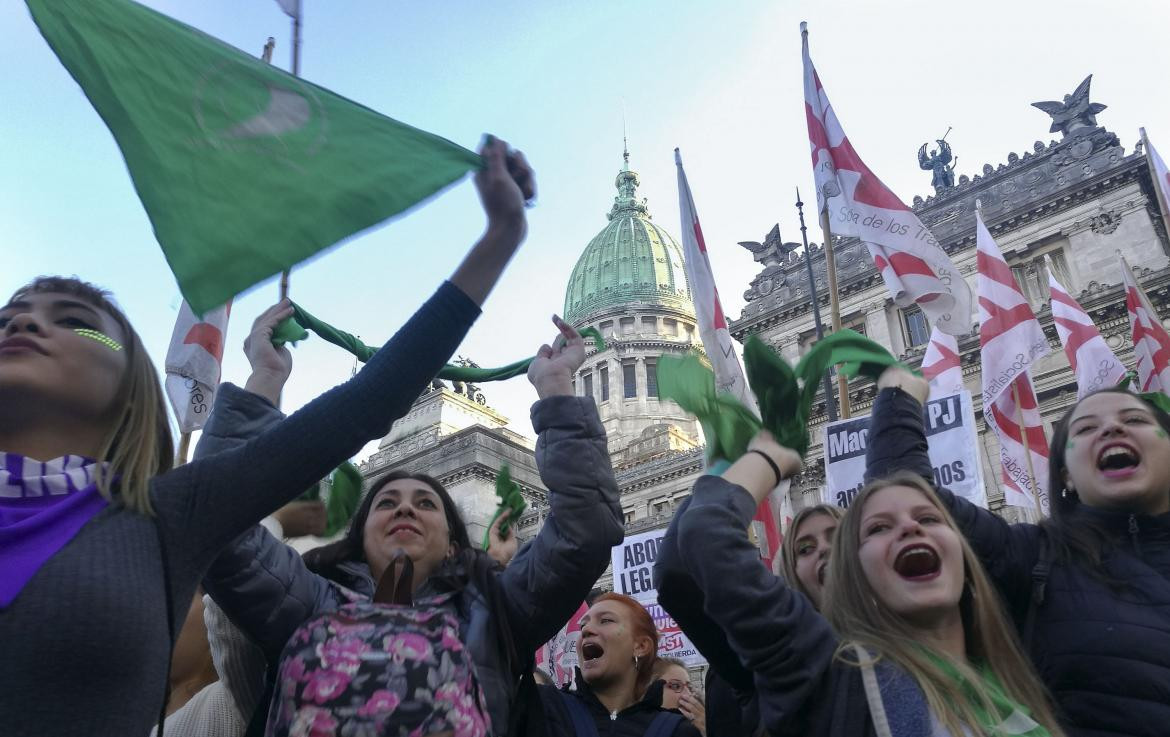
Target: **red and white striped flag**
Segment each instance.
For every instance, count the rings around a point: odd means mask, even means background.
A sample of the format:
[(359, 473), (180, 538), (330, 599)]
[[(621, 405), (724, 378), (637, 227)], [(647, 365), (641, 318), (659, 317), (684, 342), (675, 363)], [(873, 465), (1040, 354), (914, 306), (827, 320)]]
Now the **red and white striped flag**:
[(276, 0), (277, 3), (285, 13), (291, 17), (298, 19), (301, 17), (301, 0)]
[(982, 403), (985, 420), (999, 439), (1005, 501), (1009, 504), (1024, 507), (1034, 507), (1044, 515), (1048, 511), (1047, 470), (1049, 451), (1028, 369), (1034, 360), (1049, 353), (1049, 345), (1041, 327), (977, 210), (977, 290), (979, 307), (982, 381)]
[(1170, 394), (1170, 336), (1158, 317), (1157, 313), (1140, 287), (1126, 260), (1122, 256), (1123, 280), (1126, 291), (1126, 301), (1131, 325), (1138, 382), (1141, 392), (1157, 391)]
[(932, 331), (928, 345), (921, 366), (922, 375), (929, 381), (931, 397), (948, 396), (964, 389), (959, 349), (956, 337), (943, 332), (936, 327)]
[(199, 320), (184, 299), (181, 306), (165, 361), (166, 382), (165, 387), (175, 413), (181, 433), (189, 433), (202, 427), (212, 407), (215, 393), (219, 383), (224, 342), (230, 311), (231, 303), (210, 311)]
[(1051, 262), (1047, 262), (1053, 319), (1064, 350), (1077, 381), (1078, 399), (1103, 388), (1116, 386), (1126, 375), (1125, 368), (1105, 342), (1093, 320), (1056, 279)]
[(917, 216), (873, 174), (859, 157), (837, 119), (810, 58), (806, 26), (802, 23), (805, 104), (819, 212), (827, 212), (834, 234), (858, 237), (867, 247), (894, 301), (902, 307), (917, 302), (936, 328), (953, 335), (964, 335), (971, 331), (972, 296), (968, 285), (952, 262)]
[[(713, 276), (701, 227), (679, 151), (676, 147), (675, 154), (678, 182), (684, 267), (694, 303), (700, 337), (713, 369), (717, 392), (732, 394), (758, 416), (759, 412), (756, 401), (746, 381), (727, 323)], [(787, 502), (788, 481), (785, 481), (757, 511), (755, 519), (762, 523), (767, 544), (768, 560), (778, 554), (781, 537), (779, 522), (782, 515), (791, 514)]]

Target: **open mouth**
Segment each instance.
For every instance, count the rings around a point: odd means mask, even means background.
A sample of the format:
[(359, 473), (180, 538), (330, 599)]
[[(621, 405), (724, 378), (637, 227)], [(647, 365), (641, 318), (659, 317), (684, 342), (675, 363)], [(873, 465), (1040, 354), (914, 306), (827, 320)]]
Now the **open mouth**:
[(821, 564), (816, 570), (816, 576), (819, 584), (823, 586), (824, 585), (827, 572), (827, 562)]
[(941, 560), (937, 552), (930, 545), (916, 544), (903, 549), (896, 557), (893, 566), (896, 572), (905, 579), (918, 580), (933, 578), (939, 574), (941, 567)]
[(417, 535), (421, 535), (421, 531), (412, 525), (406, 524), (400, 524), (390, 528), (388, 535), (392, 536), (400, 532), (407, 531), (411, 532)]
[(1140, 454), (1133, 448), (1127, 445), (1115, 444), (1104, 448), (1098, 457), (1098, 469), (1107, 477), (1123, 476), (1132, 473), (1141, 462)]
[(604, 655), (604, 651), (603, 647), (594, 641), (582, 643), (580, 650), (581, 662), (586, 664), (599, 659)]

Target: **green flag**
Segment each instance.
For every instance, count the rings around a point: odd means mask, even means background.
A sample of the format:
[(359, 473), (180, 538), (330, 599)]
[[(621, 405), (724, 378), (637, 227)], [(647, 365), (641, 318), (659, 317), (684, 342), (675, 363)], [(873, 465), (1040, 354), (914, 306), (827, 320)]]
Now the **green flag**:
[(197, 314), (219, 305), (250, 286), (412, 206), (480, 165), (480, 156), (446, 140), (398, 122), (287, 73), (199, 31), (129, 0), (26, 0), (32, 16), (49, 45), (80, 86), (111, 131), (122, 152), (135, 187), (185, 298)]

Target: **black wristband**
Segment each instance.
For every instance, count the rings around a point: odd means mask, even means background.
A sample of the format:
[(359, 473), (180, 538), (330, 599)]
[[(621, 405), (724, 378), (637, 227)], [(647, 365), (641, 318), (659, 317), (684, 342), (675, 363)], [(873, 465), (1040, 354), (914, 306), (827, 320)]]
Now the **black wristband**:
[(756, 453), (766, 461), (768, 465), (774, 472), (776, 480), (776, 487), (780, 484), (783, 479), (781, 472), (776, 462), (772, 458), (762, 451), (757, 449), (750, 449), (748, 453)]

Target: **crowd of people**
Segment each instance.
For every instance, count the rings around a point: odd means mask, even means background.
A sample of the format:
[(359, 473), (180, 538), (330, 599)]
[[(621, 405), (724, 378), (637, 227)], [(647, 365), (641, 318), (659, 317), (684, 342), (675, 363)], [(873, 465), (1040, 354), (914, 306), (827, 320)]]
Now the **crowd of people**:
[[(1058, 424), (1051, 446), (1052, 516), (1038, 524), (1011, 524), (934, 484), (922, 418), (927, 382), (896, 366), (881, 375), (869, 439), (866, 483), (847, 510), (820, 505), (800, 511), (788, 528), (775, 571), (766, 568), (747, 532), (756, 508), (781, 481), (799, 472), (804, 459), (763, 430), (721, 474), (702, 475), (662, 539), (654, 572), (661, 602), (710, 664), (704, 689), (696, 689), (684, 663), (659, 657), (659, 632), (642, 604), (618, 593), (590, 594), (624, 535), (619, 494), (596, 404), (573, 391), (572, 379), (585, 358), (585, 343), (573, 328), (555, 317), (556, 338), (540, 347), (527, 374), (538, 396), (531, 413), (539, 472), (549, 491), (549, 513), (539, 534), (521, 548), (501, 517), (492, 525), (487, 552), (472, 544), (457, 504), (438, 479), (402, 468), (374, 478), (341, 539), (301, 555), (282, 539), (321, 531), (325, 521), (321, 503), (293, 500), (403, 416), (459, 345), (526, 233), (525, 203), (534, 193), (533, 175), (522, 155), (489, 137), (476, 181), (488, 227), (453, 274), (356, 376), (285, 417), (278, 406), (293, 360), (272, 334), (293, 308), (281, 301), (258, 316), (244, 346), (252, 371), (242, 388), (225, 382), (191, 463), (177, 465), (158, 375), (132, 325), (106, 292), (75, 278), (41, 277), (18, 290), (0, 311), (0, 725), (11, 735), (376, 736), (718, 737), (803, 735), (960, 737), (1166, 735), (1170, 719), (1170, 416), (1134, 393), (1108, 390), (1081, 399)], [(574, 683), (552, 684), (534, 669), (534, 655), (585, 602)]]

